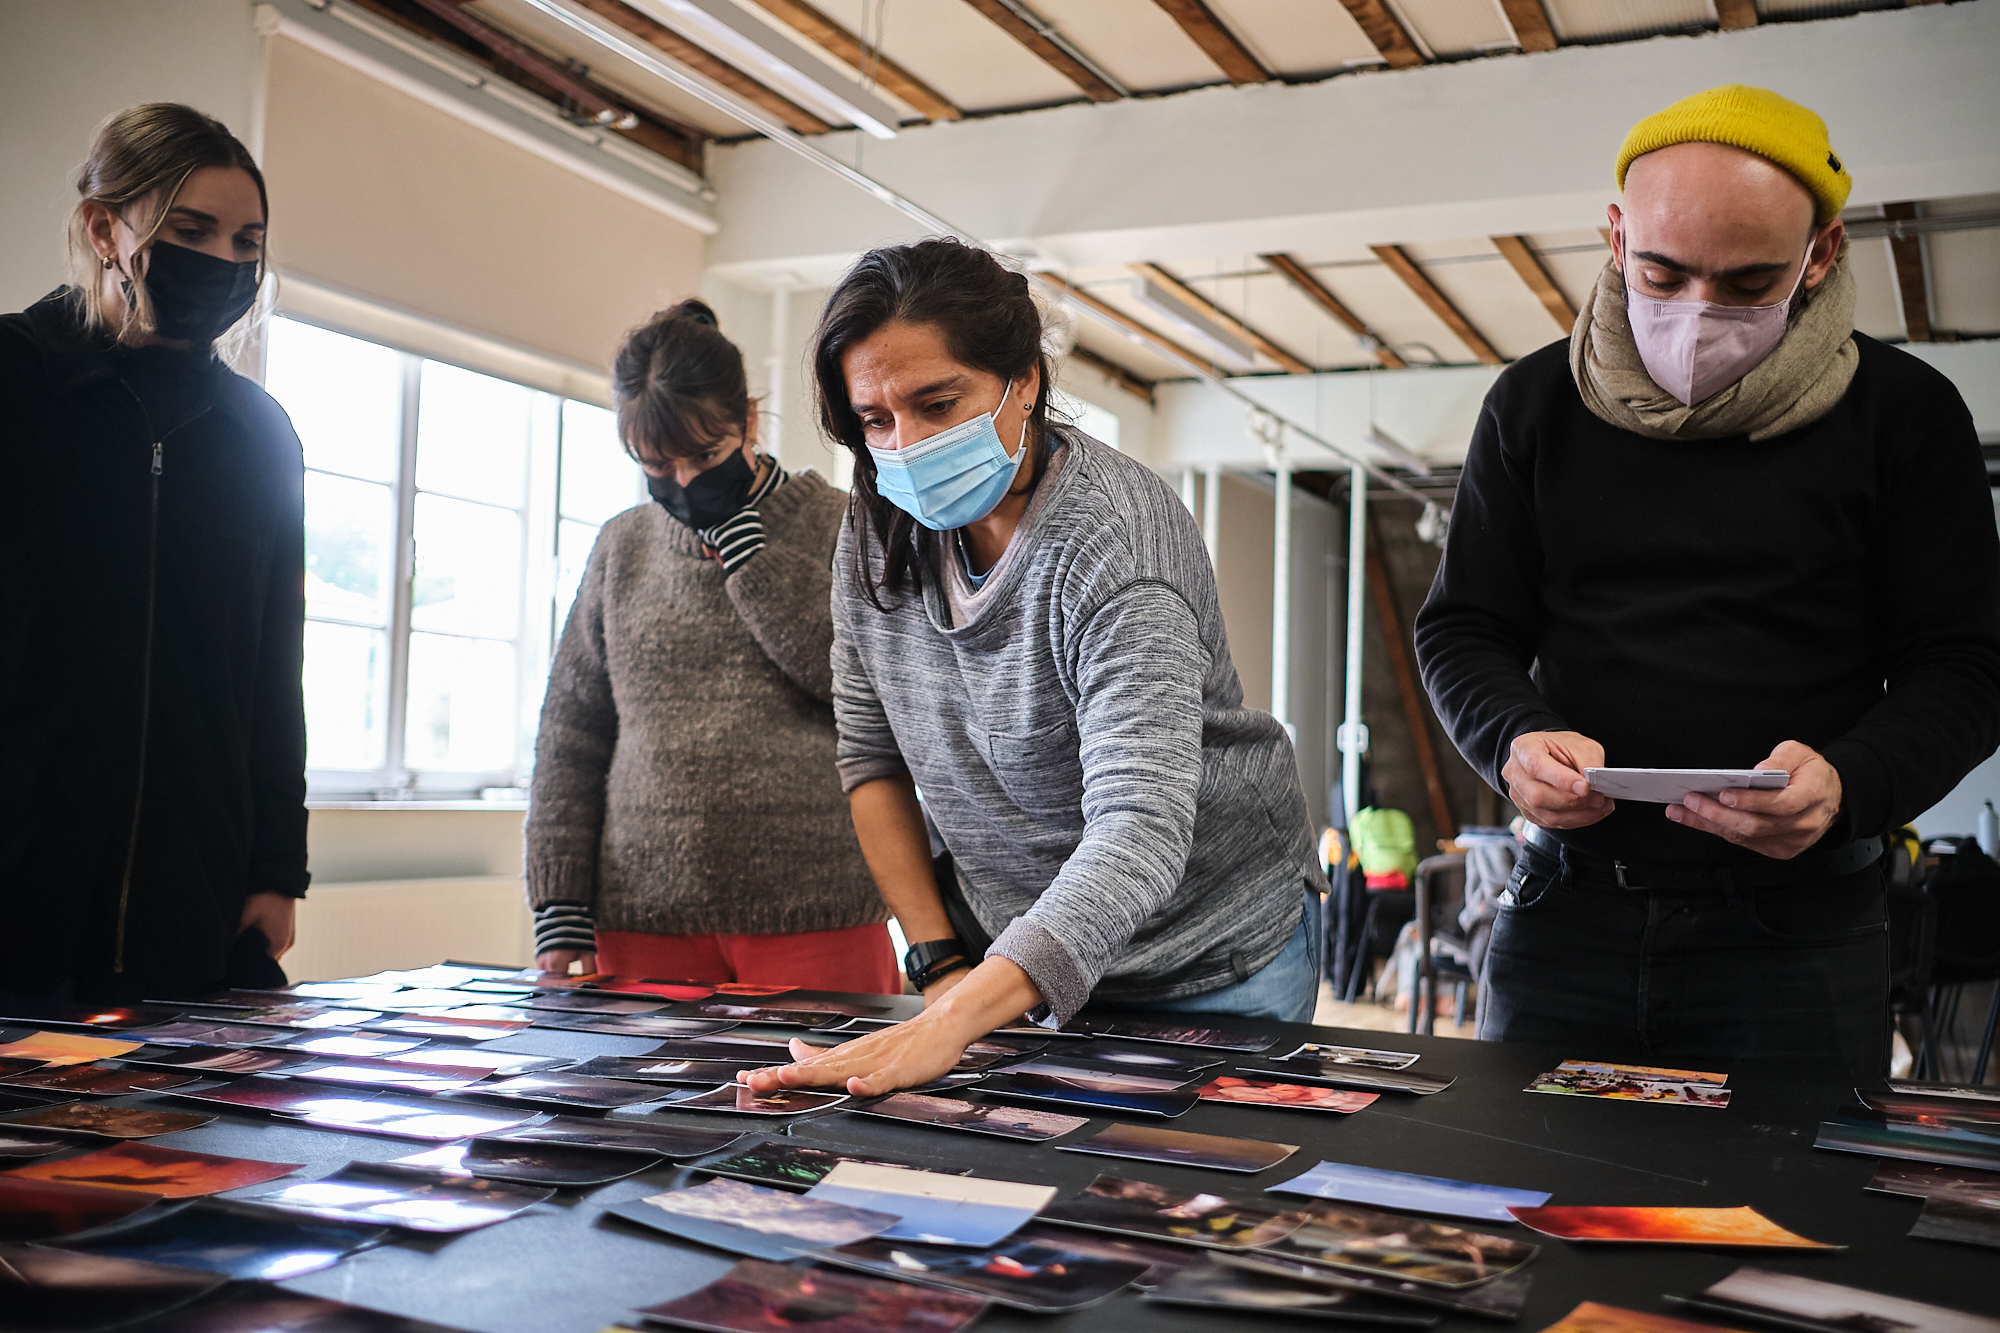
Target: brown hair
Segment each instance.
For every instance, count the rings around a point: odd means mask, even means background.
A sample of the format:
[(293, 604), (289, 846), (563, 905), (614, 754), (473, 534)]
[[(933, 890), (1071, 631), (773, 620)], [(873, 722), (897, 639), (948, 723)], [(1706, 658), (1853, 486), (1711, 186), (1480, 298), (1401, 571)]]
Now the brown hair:
[(1028, 491), (1036, 489), (1047, 469), (1050, 394), (1055, 387), (1043, 341), (1043, 323), (1025, 275), (1008, 269), (989, 252), (947, 237), (873, 250), (856, 262), (830, 296), (815, 333), (812, 354), (822, 429), (852, 454), (854, 462), (849, 518), (859, 539), (872, 535), (884, 552), (884, 574), (879, 587), (869, 572), (862, 539), (853, 543), (853, 575), (857, 588), (880, 610), (882, 591), (921, 590), (925, 578), (937, 579), (941, 566), (942, 535), (923, 527), (875, 489), (876, 467), (848, 395), (842, 359), (849, 349), (893, 321), (937, 327), (953, 360), (1012, 382), (1038, 365), (1041, 388), (1030, 413), (1029, 447), (1034, 447)]
[[(140, 237), (139, 249), (151, 244), (181, 187), (195, 171), (209, 167), (238, 168), (254, 180), (268, 221), (268, 202), (263, 175), (247, 149), (221, 122), (187, 105), (161, 102), (137, 105), (114, 114), (100, 125), (75, 183), (80, 198), (70, 217), (66, 235), (71, 282), (84, 324), (93, 332), (112, 332), (102, 298), (102, 264), (88, 236), (84, 205), (96, 202), (117, 215)], [(121, 342), (156, 326), (143, 277), (131, 283), (131, 306), (122, 327), (114, 331)]]
[(628, 454), (640, 462), (656, 462), (665, 457), (691, 457), (713, 448), (732, 431), (747, 430), (750, 399), (742, 352), (721, 332), (714, 311), (702, 301), (689, 299), (657, 313), (627, 336), (613, 364), (613, 388), (619, 437)]

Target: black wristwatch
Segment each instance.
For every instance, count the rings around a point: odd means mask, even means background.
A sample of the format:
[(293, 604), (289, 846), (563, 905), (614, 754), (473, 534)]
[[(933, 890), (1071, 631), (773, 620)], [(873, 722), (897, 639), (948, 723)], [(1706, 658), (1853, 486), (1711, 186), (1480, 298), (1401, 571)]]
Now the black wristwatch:
[(917, 943), (910, 946), (904, 955), (904, 971), (919, 993), (952, 971), (973, 966), (973, 960), (967, 957), (964, 945), (954, 937)]

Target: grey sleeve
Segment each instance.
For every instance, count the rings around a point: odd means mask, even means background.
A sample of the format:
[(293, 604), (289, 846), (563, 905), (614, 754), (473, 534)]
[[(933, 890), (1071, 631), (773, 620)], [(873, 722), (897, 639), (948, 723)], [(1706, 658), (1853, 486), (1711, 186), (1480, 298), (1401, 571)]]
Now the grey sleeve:
[(1066, 1021), (1085, 1003), (1093, 986), (1140, 927), (1180, 887), (1190, 852), (1202, 771), (1202, 689), (1209, 662), (1193, 611), (1177, 590), (1158, 582), (1141, 582), (1119, 591), (1090, 616), (1081, 629), (1076, 652), (1077, 734), (1083, 777), (1084, 835), (1054, 880), (1029, 910), (1006, 927), (989, 952), (1021, 965), (1059, 1018)]
[(552, 664), (540, 720), (525, 837), (525, 870), (530, 906), (562, 901), (590, 907), (596, 900), (598, 854), (605, 814), (606, 783), (618, 733), (618, 721), (606, 664), (603, 633), (604, 543), (601, 538), (590, 557)]
[[(878, 614), (854, 589), (849, 577), (835, 579), (831, 592), (832, 647), (831, 660), (834, 711), (838, 730), (836, 762), (844, 792), (849, 792), (871, 780), (905, 775), (909, 771), (880, 699), (862, 662), (852, 630), (852, 616)], [(838, 553), (834, 565), (844, 571), (848, 564)]]
[(832, 572), (825, 559), (795, 542), (767, 536), (767, 546), (726, 578), (725, 589), (738, 614), (769, 659), (800, 687), (824, 703), (833, 701), (831, 612)]

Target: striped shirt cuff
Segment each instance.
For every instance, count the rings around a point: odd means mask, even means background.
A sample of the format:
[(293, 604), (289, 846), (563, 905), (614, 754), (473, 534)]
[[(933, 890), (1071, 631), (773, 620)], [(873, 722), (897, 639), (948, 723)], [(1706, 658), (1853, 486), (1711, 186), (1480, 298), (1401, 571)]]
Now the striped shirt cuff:
[(702, 533), (703, 540), (716, 555), (726, 574), (732, 574), (766, 546), (764, 526), (759, 512), (753, 508), (746, 508), (717, 526)]
[(570, 950), (593, 953), (597, 947), (594, 920), (587, 906), (577, 902), (557, 901), (543, 904), (534, 909), (535, 952), (537, 956), (552, 950)]

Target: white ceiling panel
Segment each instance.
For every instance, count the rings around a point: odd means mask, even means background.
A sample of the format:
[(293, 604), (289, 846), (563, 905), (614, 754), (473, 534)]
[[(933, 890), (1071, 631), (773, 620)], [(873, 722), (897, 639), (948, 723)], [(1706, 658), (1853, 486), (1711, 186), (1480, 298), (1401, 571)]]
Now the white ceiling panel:
[(1330, 0), (1207, 0), (1210, 6), (1265, 67), (1283, 78), (1299, 80), (1324, 76), (1358, 64), (1380, 61), (1378, 52), (1343, 6)]
[(993, 111), (1079, 100), (1081, 90), (961, 0), (812, 0), (816, 8), (865, 40), (879, 27), (883, 51), (954, 104), (967, 111)]
[(1935, 233), (1925, 238), (1931, 281), (1932, 322), (1934, 329), (1964, 334), (2000, 335), (2000, 229)]
[(1424, 349), (1434, 352), (1437, 360), (1459, 365), (1476, 361), (1472, 354), (1392, 271), (1380, 264), (1315, 268), (1313, 275), (1353, 312), (1414, 364), (1427, 364), (1433, 359)]
[(1185, 369), (1157, 354), (1145, 342), (1108, 329), (1094, 320), (1080, 313), (1075, 316), (1077, 345), (1125, 367), (1142, 378), (1151, 380), (1188, 378)]
[[(769, 29), (812, 58), (817, 73), (823, 70), (833, 78), (837, 87), (851, 86), (865, 89), (905, 111), (908, 118), (921, 118), (920, 113), (875, 81), (864, 78), (862, 73), (777, 17), (752, 0), (731, 0), (734, 6), (761, 26)], [(656, 4), (649, 12), (661, 13), (664, 7)]]
[(1424, 273), (1480, 335), (1503, 357), (1514, 360), (1568, 334), (1568, 330), (1559, 327), (1515, 270), (1494, 249), (1490, 256), (1468, 261), (1424, 264)]
[(1441, 58), (1464, 57), (1494, 50), (1516, 48), (1515, 36), (1496, 0), (1390, 0), (1409, 31), (1433, 55)]
[(1542, 0), (1554, 32), (1563, 42), (1587, 42), (1635, 38), (1657, 33), (1716, 26), (1717, 20), (1711, 0)]
[(1149, 0), (1034, 0), (1033, 10), (1129, 90), (1158, 92), (1227, 81), (1224, 75), (1166, 12)]
[(1906, 336), (1888, 239), (1880, 238), (1855, 242), (1849, 248), (1849, 266), (1857, 288), (1855, 323), (1856, 330), (1878, 339), (1896, 341)]
[[(1134, 292), (1138, 280), (1135, 274), (1130, 279), (1092, 284), (1090, 294), (1127, 317), (1158, 333), (1198, 359), (1212, 356), (1207, 346), (1175, 323), (1137, 300)], [(1248, 372), (1243, 367), (1218, 361), (1211, 362), (1218, 373), (1268, 373), (1284, 369), (1259, 354)], [(1175, 371), (1176, 377), (1185, 377), (1185, 372)]]
[(1193, 270), (1184, 264), (1173, 268), (1189, 285), (1231, 316), (1312, 366), (1329, 369), (1379, 364), (1371, 352), (1360, 349), (1353, 334), (1295, 289), (1290, 282), (1249, 256), (1231, 261), (1222, 278), (1187, 278)]

